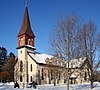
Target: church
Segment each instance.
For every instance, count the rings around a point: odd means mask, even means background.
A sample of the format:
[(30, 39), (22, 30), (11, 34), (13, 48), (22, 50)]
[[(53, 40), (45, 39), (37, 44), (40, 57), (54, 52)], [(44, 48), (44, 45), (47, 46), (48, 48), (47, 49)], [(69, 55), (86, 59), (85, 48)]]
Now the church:
[[(51, 84), (55, 83), (60, 84), (66, 83), (66, 70), (64, 66), (63, 66), (65, 62), (62, 60), (59, 61), (61, 62), (58, 62), (56, 56), (54, 60), (54, 56), (45, 54), (37, 53), (36, 50), (34, 40), (35, 42), (35, 36), (32, 30), (30, 22), (28, 10), (28, 6), (26, 5), (25, 11), (22, 23), (20, 30), (18, 34), (18, 48), (17, 46), (18, 54), (18, 59), (14, 68), (14, 82), (17, 82), (19, 84), (20, 88), (27, 88), (27, 85), (33, 81), (37, 82), (39, 84)], [(69, 62), (70, 66), (70, 67), (73, 73), (71, 75), (69, 79), (71, 84), (80, 83), (89, 82), (89, 78), (87, 72), (87, 65), (86, 67), (87, 59), (85, 58), (81, 58), (79, 59), (72, 60)], [(53, 62), (55, 63), (52, 63)]]

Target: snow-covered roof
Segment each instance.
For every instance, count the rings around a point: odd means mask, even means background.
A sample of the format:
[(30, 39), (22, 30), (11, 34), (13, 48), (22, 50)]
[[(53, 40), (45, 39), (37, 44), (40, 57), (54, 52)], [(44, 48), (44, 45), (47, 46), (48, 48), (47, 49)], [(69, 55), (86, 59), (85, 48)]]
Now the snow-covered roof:
[(24, 45), (30, 48), (34, 49), (36, 48), (30, 45)]
[[(68, 65), (68, 62), (56, 59), (54, 59), (52, 55), (44, 54), (38, 53), (34, 53), (30, 52), (28, 53), (31, 58), (37, 62), (35, 63), (49, 64), (57, 66), (61, 66), (62, 67), (66, 66), (67, 69)], [(75, 59), (69, 61), (69, 68), (78, 68), (82, 66), (86, 59), (84, 56), (83, 58)], [(49, 58), (49, 63), (47, 63), (47, 61)], [(47, 60), (47, 58), (48, 58), (48, 59)], [(51, 62), (51, 63), (50, 64), (50, 62)], [(65, 66), (65, 64), (66, 64), (66, 65)]]
[(30, 57), (32, 57), (37, 63), (41, 63), (46, 64), (46, 62), (45, 62), (47, 58), (52, 58), (53, 56), (45, 54), (33, 53), (29, 53)]
[(81, 67), (81, 65), (85, 62), (86, 58), (87, 57), (82, 57), (84, 58), (74, 59), (69, 61), (69, 68), (72, 68)]
[(76, 78), (76, 75), (75, 74), (71, 74), (70, 78)]

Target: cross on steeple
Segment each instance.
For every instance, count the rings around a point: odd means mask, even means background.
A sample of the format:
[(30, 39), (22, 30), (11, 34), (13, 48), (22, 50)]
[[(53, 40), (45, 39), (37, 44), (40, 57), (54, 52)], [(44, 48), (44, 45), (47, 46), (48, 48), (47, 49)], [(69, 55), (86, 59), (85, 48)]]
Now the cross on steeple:
[(28, 7), (28, 0), (26, 0), (26, 7)]

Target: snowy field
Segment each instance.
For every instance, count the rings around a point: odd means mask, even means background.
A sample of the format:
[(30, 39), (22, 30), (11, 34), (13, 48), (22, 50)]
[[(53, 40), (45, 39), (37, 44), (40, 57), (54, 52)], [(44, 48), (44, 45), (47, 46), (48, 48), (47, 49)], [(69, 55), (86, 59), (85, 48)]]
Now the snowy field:
[[(55, 86), (51, 85), (43, 85), (37, 86), (37, 89), (30, 88), (24, 89), (13, 88), (13, 86), (14, 88), (13, 83), (4, 83), (6, 84), (0, 83), (0, 90), (66, 90), (66, 85), (59, 85)], [(70, 90), (90, 90), (90, 84), (72, 84), (74, 85), (70, 85)], [(100, 83), (96, 82), (98, 83), (94, 83), (94, 89), (92, 90), (100, 90)]]

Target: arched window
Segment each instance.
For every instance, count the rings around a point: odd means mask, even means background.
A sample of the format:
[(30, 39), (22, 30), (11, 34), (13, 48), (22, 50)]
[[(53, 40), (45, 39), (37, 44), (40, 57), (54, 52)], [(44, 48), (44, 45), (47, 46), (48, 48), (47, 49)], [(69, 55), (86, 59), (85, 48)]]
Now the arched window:
[(20, 42), (20, 46), (24, 45), (24, 38), (21, 38)]
[(32, 63), (30, 66), (30, 70), (32, 73)]
[(20, 75), (20, 82), (22, 82), (22, 75)]
[(23, 70), (23, 63), (24, 62), (20, 61), (20, 72), (24, 71)]
[(30, 38), (28, 41), (28, 45), (31, 45), (32, 47), (32, 40)]
[(32, 75), (30, 78), (30, 82), (32, 82)]
[(31, 40), (29, 38), (28, 42), (29, 40), (28, 44), (30, 45)]
[(26, 45), (31, 45), (32, 47), (32, 40), (28, 38), (26, 38)]
[(29, 45), (33, 46), (32, 45), (32, 41), (30, 41)]

